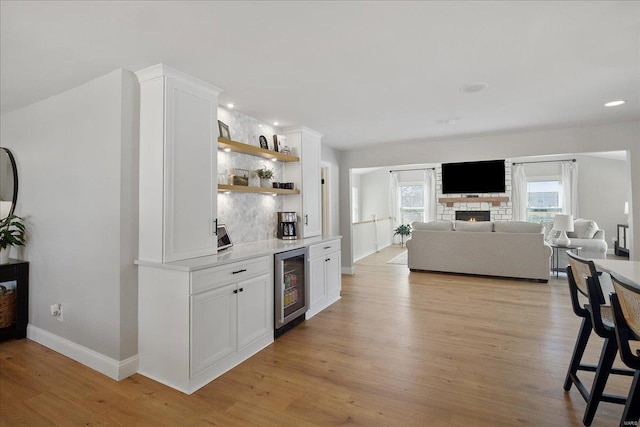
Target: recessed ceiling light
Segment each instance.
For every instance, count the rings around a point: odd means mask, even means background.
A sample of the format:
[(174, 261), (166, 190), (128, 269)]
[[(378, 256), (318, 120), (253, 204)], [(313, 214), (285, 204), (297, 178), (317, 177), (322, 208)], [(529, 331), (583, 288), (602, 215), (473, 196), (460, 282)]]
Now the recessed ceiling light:
[(473, 93), (481, 91), (489, 87), (488, 83), (484, 82), (473, 82), (475, 83), (470, 83), (463, 85), (460, 89), (461, 92), (466, 93)]
[(438, 123), (442, 125), (454, 125), (458, 122), (457, 121), (456, 119), (443, 119), (445, 120), (441, 120), (435, 121)]
[(228, 108), (232, 109), (234, 108), (234, 104), (232, 103), (228, 103), (227, 106)]
[(272, 163), (273, 162), (276, 162), (277, 159), (275, 158), (271, 158)]
[(280, 123), (276, 121), (274, 122), (273, 123), (274, 126), (278, 126), (279, 124)]
[(626, 103), (626, 101), (622, 100), (618, 100), (614, 101), (608, 102), (604, 104), (605, 107), (609, 107), (618, 106)]
[(225, 152), (229, 152), (232, 150), (229, 148), (224, 148), (223, 151)]

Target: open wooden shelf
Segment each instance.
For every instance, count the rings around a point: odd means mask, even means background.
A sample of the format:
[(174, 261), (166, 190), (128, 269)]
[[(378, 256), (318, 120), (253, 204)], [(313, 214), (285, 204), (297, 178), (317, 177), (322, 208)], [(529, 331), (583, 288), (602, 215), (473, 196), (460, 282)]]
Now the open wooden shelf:
[(218, 191), (246, 192), (251, 193), (275, 194), (284, 195), (291, 195), (300, 194), (300, 190), (296, 189), (266, 188), (268, 187), (253, 187), (237, 185), (218, 185)]
[(274, 151), (243, 143), (220, 137), (218, 139), (218, 144), (219, 148), (225, 150), (227, 149), (231, 151), (269, 159), (275, 159), (282, 162), (298, 162), (300, 161), (299, 157)]
[(438, 200), (439, 203), (445, 203), (449, 207), (453, 207), (454, 203), (469, 202), (488, 202), (492, 203), (492, 206), (499, 206), (503, 202), (508, 202), (510, 197), (493, 196), (495, 197), (462, 197), (440, 198)]

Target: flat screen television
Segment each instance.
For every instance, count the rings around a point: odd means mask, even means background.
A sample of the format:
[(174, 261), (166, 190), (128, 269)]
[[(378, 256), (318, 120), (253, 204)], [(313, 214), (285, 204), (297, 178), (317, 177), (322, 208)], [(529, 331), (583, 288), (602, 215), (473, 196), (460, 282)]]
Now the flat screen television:
[(505, 160), (493, 160), (489, 161), (466, 162), (456, 163), (448, 163), (442, 164), (442, 190), (443, 194), (461, 194), (484, 193), (498, 193), (505, 192)]

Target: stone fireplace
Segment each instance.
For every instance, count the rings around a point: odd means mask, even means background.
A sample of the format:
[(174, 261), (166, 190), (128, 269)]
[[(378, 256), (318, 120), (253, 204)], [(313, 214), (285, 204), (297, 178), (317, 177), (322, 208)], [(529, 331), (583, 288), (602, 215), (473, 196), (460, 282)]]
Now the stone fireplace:
[(455, 212), (455, 219), (463, 221), (470, 221), (474, 222), (479, 221), (491, 221), (491, 214), (489, 210), (471, 210), (461, 211), (459, 210)]
[[(511, 165), (509, 161), (505, 161), (505, 177), (506, 191), (503, 193), (496, 193), (478, 194), (479, 197), (469, 197), (465, 194), (448, 194), (444, 195), (442, 192), (442, 176), (441, 167), (436, 166), (436, 196), (438, 201), (437, 205), (436, 220), (451, 221), (457, 219), (457, 212), (484, 210), (482, 211), (489, 211), (490, 217), (489, 221), (507, 221), (512, 220), (513, 216), (511, 197), (512, 190), (511, 179)], [(504, 197), (507, 198), (496, 203), (490, 200), (485, 200), (492, 197)], [(456, 199), (451, 202), (442, 201), (443, 198)]]

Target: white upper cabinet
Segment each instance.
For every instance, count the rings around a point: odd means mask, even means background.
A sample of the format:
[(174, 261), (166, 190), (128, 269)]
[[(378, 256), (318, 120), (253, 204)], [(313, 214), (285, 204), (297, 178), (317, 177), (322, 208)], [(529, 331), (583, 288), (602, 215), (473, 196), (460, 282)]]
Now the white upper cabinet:
[(301, 190), (301, 196), (288, 196), (284, 203), (284, 211), (295, 211), (299, 217), (298, 227), (299, 235), (304, 238), (322, 235), (321, 198), (321, 141), (322, 135), (310, 129), (303, 127), (289, 128), (284, 131), (286, 138), (286, 144), (296, 150), (301, 162), (293, 164), (285, 164), (285, 180), (296, 184)]
[(217, 102), (221, 89), (160, 64), (136, 73), (140, 82), (140, 189), (139, 259), (165, 263), (213, 254), (218, 250), (215, 232), (217, 189)]

